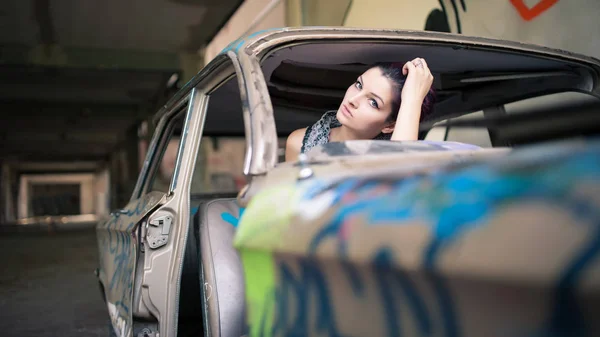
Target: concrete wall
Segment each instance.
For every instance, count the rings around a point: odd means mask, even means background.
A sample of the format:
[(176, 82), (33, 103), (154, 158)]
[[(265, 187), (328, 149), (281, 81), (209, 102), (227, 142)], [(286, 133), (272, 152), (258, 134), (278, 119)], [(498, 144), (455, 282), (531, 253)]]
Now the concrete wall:
[(442, 0), (438, 1), (432, 0), (411, 1), (405, 0), (353, 0), (344, 23), (345, 26), (424, 30), (427, 26), (428, 30), (443, 31), (468, 35), (490, 37), (530, 43), (567, 50), (600, 58), (600, 20), (600, 1), (596, 0), (562, 1), (550, 0), (531, 1), (519, 0), (506, 1)]
[(329, 0), (325, 1), (319, 0), (302, 0), (298, 9), (301, 14), (301, 25), (306, 26), (339, 26), (343, 25), (344, 20), (353, 1), (351, 0)]
[(404, 1), (392, 0), (372, 0), (368, 1), (362, 0), (354, 0), (351, 4), (344, 23), (345, 26), (367, 28), (384, 28), (415, 29), (422, 30), (424, 27), (424, 22), (432, 8), (439, 6), (437, 0)]
[[(245, 34), (268, 28), (300, 25), (339, 26), (420, 30), (432, 30), (504, 39), (530, 43), (567, 50), (600, 58), (600, 23), (597, 19), (600, 15), (600, 0), (561, 1), (547, 0), (477, 1), (471, 0), (423, 0), (419, 1), (399, 0), (320, 0), (246, 0), (205, 50), (205, 59), (207, 63), (232, 41)], [(268, 14), (261, 18), (256, 18), (266, 9), (270, 10)]]

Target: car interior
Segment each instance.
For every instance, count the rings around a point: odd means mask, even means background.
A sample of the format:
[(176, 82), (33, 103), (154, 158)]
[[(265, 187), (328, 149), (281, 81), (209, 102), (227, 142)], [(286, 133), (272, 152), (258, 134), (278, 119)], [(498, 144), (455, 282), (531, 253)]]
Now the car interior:
[[(596, 75), (594, 70), (582, 65), (538, 55), (527, 55), (501, 50), (442, 44), (368, 43), (357, 41), (332, 41), (326, 43), (299, 43), (270, 52), (262, 59), (262, 68), (272, 102), (278, 135), (283, 148), (288, 133), (316, 122), (326, 110), (337, 109), (346, 89), (371, 64), (382, 61), (403, 62), (418, 56), (426, 59), (433, 73), (437, 99), (431, 119), (422, 122), (419, 139), (462, 142), (486, 148), (511, 147), (562, 139), (582, 138), (597, 135), (600, 128), (600, 99), (583, 90)], [(236, 254), (216, 254), (223, 245), (232, 244), (235, 226), (223, 215), (227, 213), (237, 218), (239, 210), (235, 200), (238, 189), (212, 190), (208, 194), (200, 183), (191, 193), (192, 224), (189, 231), (182, 275), (179, 318), (179, 331), (197, 328), (200, 321), (205, 328), (223, 336), (241, 336), (244, 330), (244, 284), (240, 261)], [(204, 129), (205, 139), (233, 138), (239, 140), (240, 156), (244, 155), (244, 126), (240, 94), (235, 75), (211, 94)], [(202, 317), (203, 307), (209, 316)]]
[[(433, 74), (437, 98), (433, 114), (421, 126), (422, 131), (420, 139), (424, 139), (434, 123), (485, 110), (511, 107), (512, 111), (505, 113), (501, 111), (463, 120), (459, 123), (453, 123), (452, 127), (486, 127), (500, 134), (503, 128), (511, 129), (510, 138), (504, 141), (513, 144), (522, 144), (577, 135), (596, 134), (599, 116), (594, 113), (600, 104), (598, 98), (582, 90), (596, 74), (591, 69), (576, 63), (513, 52), (444, 45), (373, 43), (332, 41), (327, 43), (316, 43), (298, 44), (273, 51), (263, 58), (262, 68), (273, 106), (277, 130), (281, 137), (285, 137), (294, 130), (314, 123), (325, 111), (338, 108), (345, 91), (369, 65), (379, 62), (404, 62), (417, 56), (425, 58)], [(212, 113), (209, 105), (205, 133), (243, 134), (243, 120), (241, 116), (241, 101), (233, 102), (240, 98), (236, 80), (231, 79), (211, 95), (216, 113)], [(569, 121), (560, 124), (563, 128), (547, 125), (564, 114), (565, 109), (569, 110)], [(507, 124), (528, 124), (521, 135)]]

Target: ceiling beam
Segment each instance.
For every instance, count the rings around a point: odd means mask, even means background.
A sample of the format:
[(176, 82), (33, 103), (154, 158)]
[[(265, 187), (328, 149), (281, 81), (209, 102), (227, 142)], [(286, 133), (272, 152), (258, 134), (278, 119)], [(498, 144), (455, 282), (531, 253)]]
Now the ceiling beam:
[(45, 161), (37, 161), (35, 162), (29, 161), (25, 162), (18, 162), (12, 165), (16, 170), (23, 171), (73, 171), (94, 170), (99, 167), (99, 161), (75, 161), (67, 162)]
[(90, 117), (99, 116), (105, 118), (119, 117), (146, 118), (147, 114), (137, 105), (84, 102), (49, 102), (33, 100), (22, 100), (0, 101), (0, 116), (6, 116), (10, 118), (19, 116), (23, 117), (58, 116), (58, 115), (65, 116)]
[(69, 116), (57, 115), (19, 116), (12, 116), (0, 115), (0, 130), (7, 131), (33, 131), (37, 132), (40, 130), (59, 132), (86, 131), (105, 131), (117, 133), (123, 131), (142, 120), (138, 119), (126, 115), (121, 117), (115, 116), (96, 116), (69, 118)]
[(95, 140), (88, 141), (78, 140), (45, 140), (37, 141), (33, 140), (27, 141), (21, 141), (9, 139), (4, 141), (3, 142), (2, 150), (10, 148), (20, 149), (24, 151), (42, 149), (49, 152), (60, 152), (66, 150), (72, 149), (85, 151), (87, 149), (93, 152), (96, 151), (103, 151), (108, 148), (114, 142), (106, 142)]
[(84, 161), (97, 162), (101, 164), (106, 161), (107, 155), (103, 154), (92, 154), (88, 153), (84, 154), (67, 154), (45, 153), (19, 153), (13, 154), (6, 152), (0, 151), (0, 156), (7, 158), (14, 162), (24, 161), (47, 162), (65, 162)]
[(19, 131), (9, 131), (4, 134), (3, 144), (14, 143), (18, 144), (27, 143), (58, 142), (91, 142), (111, 144), (115, 144), (119, 142), (121, 137), (120, 137), (119, 133), (108, 130), (101, 131), (93, 130), (83, 130), (75, 129), (62, 133), (49, 129), (34, 131), (30, 129)]
[(37, 146), (25, 145), (18, 148), (4, 148), (0, 149), (0, 156), (17, 160), (40, 161), (44, 160), (65, 161), (100, 161), (108, 157), (109, 152), (105, 146), (88, 147), (74, 146), (63, 146), (55, 148), (51, 148), (42, 146)]
[(0, 70), (2, 76), (0, 80), (0, 85), (3, 101), (41, 101), (54, 104), (66, 103), (81, 104), (137, 105), (150, 103), (155, 97), (167, 87), (168, 80), (172, 73), (166, 72), (143, 72), (108, 70), (92, 69), (78, 69), (42, 66), (11, 66), (1, 65)]
[(78, 47), (69, 47), (41, 44), (33, 47), (18, 45), (0, 45), (0, 64), (14, 66), (32, 65), (41, 66), (51, 66), (64, 68), (85, 69), (116, 70), (156, 71), (177, 73), (182, 69), (178, 52), (147, 51)]

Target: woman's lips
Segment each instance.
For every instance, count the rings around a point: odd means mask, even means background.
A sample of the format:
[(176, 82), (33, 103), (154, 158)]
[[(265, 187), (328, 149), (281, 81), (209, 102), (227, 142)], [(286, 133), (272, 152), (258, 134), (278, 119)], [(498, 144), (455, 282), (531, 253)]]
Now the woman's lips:
[(349, 109), (344, 103), (342, 106), (342, 112), (349, 117), (353, 117), (353, 115)]

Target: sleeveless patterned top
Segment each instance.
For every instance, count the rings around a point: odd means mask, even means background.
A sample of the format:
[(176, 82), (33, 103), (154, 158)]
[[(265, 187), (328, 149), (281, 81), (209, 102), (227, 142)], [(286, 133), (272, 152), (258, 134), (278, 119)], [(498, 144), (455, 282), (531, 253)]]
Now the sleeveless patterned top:
[[(336, 116), (337, 112), (336, 110), (330, 110), (325, 113), (318, 121), (309, 127), (307, 129), (302, 142), (301, 153), (306, 153), (316, 146), (323, 145), (329, 142), (331, 128), (341, 127), (341, 124)], [(391, 140), (391, 133), (389, 134), (380, 133), (377, 137), (373, 138), (376, 140)]]

